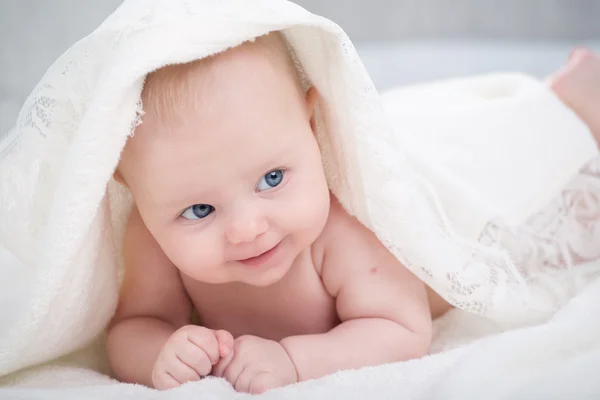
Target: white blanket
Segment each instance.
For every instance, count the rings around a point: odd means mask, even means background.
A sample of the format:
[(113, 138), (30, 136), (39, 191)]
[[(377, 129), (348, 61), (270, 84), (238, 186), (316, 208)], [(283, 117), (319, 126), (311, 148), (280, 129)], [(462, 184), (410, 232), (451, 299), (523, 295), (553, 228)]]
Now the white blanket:
[[(127, 0), (104, 24), (58, 59), (27, 100), (12, 131), (0, 143), (0, 253), (0, 352), (0, 373), (5, 383), (47, 386), (66, 384), (89, 385), (71, 392), (26, 392), (24, 396), (86, 397), (99, 396), (136, 397), (148, 389), (126, 385), (92, 386), (108, 379), (91, 371), (102, 370), (102, 352), (89, 347), (110, 320), (117, 300), (121, 234), (130, 200), (126, 191), (110, 179), (128, 135), (143, 118), (139, 97), (146, 73), (165, 65), (205, 57), (275, 29), (283, 31), (306, 75), (322, 96), (318, 109), (319, 138), (329, 185), (344, 207), (375, 233), (394, 255), (423, 280), (459, 308), (482, 315), (502, 329), (545, 321), (583, 287), (599, 269), (590, 246), (574, 246), (589, 224), (579, 223), (591, 197), (577, 195), (595, 186), (594, 173), (584, 173), (579, 184), (562, 191), (569, 180), (598, 152), (586, 127), (539, 82), (517, 75), (494, 76), (393, 92), (386, 97), (387, 114), (350, 41), (338, 26), (283, 0)], [(585, 307), (594, 307), (584, 302), (546, 327), (499, 336), (469, 347), (419, 361), (346, 373), (282, 390), (300, 398), (331, 395), (333, 389), (359, 395), (376, 391), (382, 398), (403, 392), (409, 396), (427, 395), (425, 390), (451, 391), (454, 383), (490, 362), (492, 374), (516, 374), (503, 346), (536, 344), (545, 369), (576, 356), (583, 347), (594, 348), (581, 327)], [(205, 392), (215, 395), (230, 390), (221, 381), (209, 380), (158, 396)], [(572, 353), (553, 348), (550, 340), (571, 338)], [(501, 350), (496, 358), (463, 364), (464, 359), (493, 353), (494, 348)], [(541, 360), (534, 354), (522, 363), (539, 370)], [(16, 371), (48, 362), (52, 364), (14, 375)], [(456, 391), (473, 389), (459, 384)], [(471, 336), (458, 335), (463, 343)], [(88, 350), (59, 359), (84, 348)], [(73, 362), (86, 368), (73, 369)]]

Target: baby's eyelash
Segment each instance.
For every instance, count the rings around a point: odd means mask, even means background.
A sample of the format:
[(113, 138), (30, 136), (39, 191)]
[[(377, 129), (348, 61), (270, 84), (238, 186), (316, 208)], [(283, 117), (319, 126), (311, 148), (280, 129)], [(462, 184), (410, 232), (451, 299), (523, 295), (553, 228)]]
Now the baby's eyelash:
[(280, 167), (276, 168), (273, 168), (267, 171), (265, 174), (268, 174), (272, 172), (279, 171), (286, 172), (286, 168), (284, 167)]

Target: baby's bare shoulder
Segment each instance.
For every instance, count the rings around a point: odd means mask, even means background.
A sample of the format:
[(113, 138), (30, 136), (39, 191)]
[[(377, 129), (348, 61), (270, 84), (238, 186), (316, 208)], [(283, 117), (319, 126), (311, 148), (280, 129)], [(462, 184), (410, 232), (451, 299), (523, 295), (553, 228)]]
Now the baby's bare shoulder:
[(377, 265), (375, 270), (379, 271), (383, 268), (402, 267), (400, 263), (395, 259), (372, 232), (351, 215), (334, 199), (332, 203), (329, 219), (322, 235), (321, 242), (323, 255), (322, 272), (323, 281), (327, 286), (339, 288), (346, 277), (356, 274), (360, 275), (372, 273), (372, 269)]
[(375, 234), (339, 206), (334, 204), (332, 211), (331, 224), (324, 239), (324, 261), (322, 269), (323, 284), (332, 296), (336, 298), (336, 306), (340, 320), (369, 317), (386, 318), (396, 321), (416, 332), (422, 330), (426, 332), (430, 329), (430, 313), (424, 284), (392, 255)]
[[(326, 253), (336, 252), (340, 251), (346, 254), (356, 251), (360, 252), (375, 249), (383, 248), (383, 246), (374, 234), (354, 217), (347, 212), (334, 197), (331, 205), (330, 214), (322, 235), (322, 245)], [(355, 245), (351, 248), (348, 248), (348, 244)]]

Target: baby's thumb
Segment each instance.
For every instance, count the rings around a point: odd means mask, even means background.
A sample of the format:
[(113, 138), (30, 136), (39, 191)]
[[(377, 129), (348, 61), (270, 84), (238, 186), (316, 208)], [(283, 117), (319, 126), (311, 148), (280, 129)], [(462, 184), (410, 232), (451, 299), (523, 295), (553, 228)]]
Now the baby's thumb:
[(228, 331), (222, 330), (215, 331), (215, 336), (217, 340), (219, 348), (219, 354), (221, 358), (225, 358), (230, 355), (232, 351), (234, 343), (234, 339), (232, 335)]

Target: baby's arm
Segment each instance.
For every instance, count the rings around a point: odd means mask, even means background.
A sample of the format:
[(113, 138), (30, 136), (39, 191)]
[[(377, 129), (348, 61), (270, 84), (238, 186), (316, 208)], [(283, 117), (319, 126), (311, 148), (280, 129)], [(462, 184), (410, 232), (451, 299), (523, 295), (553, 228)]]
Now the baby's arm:
[(327, 289), (336, 299), (337, 311), (342, 323), (326, 334), (288, 337), (281, 341), (296, 367), (299, 381), (320, 377), (336, 371), (411, 359), (421, 357), (428, 353), (431, 340), (432, 325), (430, 312), (424, 284), (394, 258), (372, 233), (354, 219), (338, 211), (326, 233), (322, 278)]
[(160, 352), (171, 335), (179, 328), (189, 324), (192, 307), (177, 269), (167, 258), (145, 226), (136, 208), (134, 208), (128, 222), (124, 241), (125, 273), (120, 296), (118, 308), (109, 328), (107, 340), (107, 347), (110, 363), (118, 379), (123, 381), (139, 383), (153, 387), (152, 370)]

